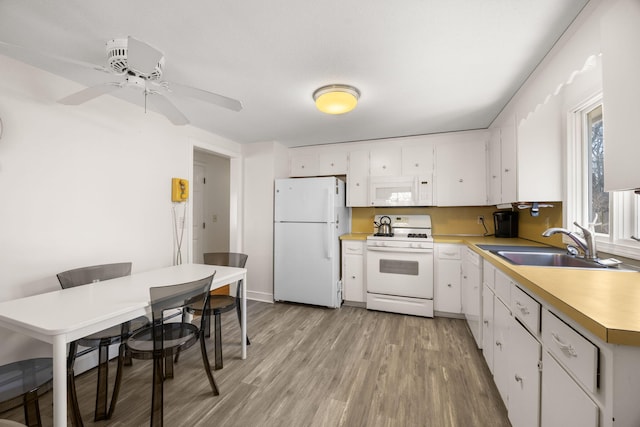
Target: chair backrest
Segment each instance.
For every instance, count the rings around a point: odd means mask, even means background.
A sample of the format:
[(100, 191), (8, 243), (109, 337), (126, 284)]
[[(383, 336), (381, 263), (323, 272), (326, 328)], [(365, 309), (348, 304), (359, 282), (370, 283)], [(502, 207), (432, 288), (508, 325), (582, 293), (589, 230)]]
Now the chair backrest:
[(121, 263), (117, 263), (98, 265), (73, 269), (57, 274), (57, 277), (63, 289), (79, 286), (91, 283), (130, 275), (132, 268), (132, 262), (125, 262)]
[(172, 309), (180, 308), (199, 301), (203, 302), (203, 307), (207, 302), (212, 281), (215, 275), (215, 273), (205, 278), (180, 284), (154, 287), (150, 287), (150, 295), (152, 312), (154, 323), (163, 321), (163, 312)]
[(247, 260), (248, 259), (248, 255), (242, 253), (224, 252), (216, 252), (212, 253), (204, 253), (204, 264), (211, 265), (219, 265), (224, 266), (244, 268)]

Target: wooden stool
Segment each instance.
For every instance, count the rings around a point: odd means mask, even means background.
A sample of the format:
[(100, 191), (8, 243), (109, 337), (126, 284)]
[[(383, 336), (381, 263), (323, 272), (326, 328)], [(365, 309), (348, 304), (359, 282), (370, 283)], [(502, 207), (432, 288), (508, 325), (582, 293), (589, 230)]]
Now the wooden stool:
[(0, 413), (24, 405), (25, 422), (28, 427), (41, 427), (41, 421), (38, 398), (47, 391), (51, 389), (53, 376), (52, 362), (52, 358), (37, 358), (14, 362), (6, 365), (0, 366)]

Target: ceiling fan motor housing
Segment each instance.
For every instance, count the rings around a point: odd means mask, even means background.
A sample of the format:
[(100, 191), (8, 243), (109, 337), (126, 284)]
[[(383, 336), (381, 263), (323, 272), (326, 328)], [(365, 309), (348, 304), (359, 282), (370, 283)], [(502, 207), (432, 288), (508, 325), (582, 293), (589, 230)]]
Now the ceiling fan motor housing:
[(119, 75), (129, 74), (137, 76), (147, 80), (159, 80), (162, 76), (165, 60), (162, 56), (152, 72), (148, 74), (141, 73), (130, 69), (128, 62), (128, 38), (111, 39), (106, 43), (107, 59), (107, 63), (109, 68)]

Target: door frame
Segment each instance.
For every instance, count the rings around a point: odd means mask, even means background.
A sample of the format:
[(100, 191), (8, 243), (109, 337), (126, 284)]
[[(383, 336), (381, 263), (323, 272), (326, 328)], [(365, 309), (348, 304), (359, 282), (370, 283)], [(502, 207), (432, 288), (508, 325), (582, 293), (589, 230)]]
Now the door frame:
[[(196, 149), (214, 155), (228, 158), (230, 162), (229, 181), (230, 181), (229, 220), (229, 250), (232, 252), (242, 252), (243, 247), (242, 240), (244, 226), (243, 222), (243, 192), (242, 194), (243, 171), (241, 153), (223, 149), (212, 144), (189, 137), (189, 142), (187, 145), (188, 174), (190, 182), (193, 182), (194, 176), (194, 152)], [(189, 263), (193, 262), (193, 227), (191, 226), (193, 219), (193, 204), (189, 203), (187, 210), (187, 231), (188, 253), (186, 259)]]

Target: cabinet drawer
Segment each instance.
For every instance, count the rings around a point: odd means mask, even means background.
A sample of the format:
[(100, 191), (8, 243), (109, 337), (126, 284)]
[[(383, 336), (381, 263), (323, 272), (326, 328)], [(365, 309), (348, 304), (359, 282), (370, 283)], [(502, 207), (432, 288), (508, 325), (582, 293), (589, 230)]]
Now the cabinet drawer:
[(511, 309), (515, 316), (522, 321), (522, 322), (534, 335), (538, 336), (540, 331), (540, 313), (541, 307), (539, 303), (517, 286), (513, 284), (511, 292)]
[(348, 255), (346, 254), (362, 255), (363, 253), (363, 248), (364, 244), (362, 242), (358, 241), (348, 241), (346, 240), (342, 242), (343, 255)]
[(593, 344), (556, 316), (547, 310), (543, 310), (542, 317), (542, 338), (544, 343), (551, 353), (591, 392), (595, 392), (597, 385), (598, 359), (598, 347)]
[(461, 259), (461, 246), (459, 245), (437, 244), (438, 252), (438, 259), (454, 259), (458, 260)]

